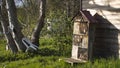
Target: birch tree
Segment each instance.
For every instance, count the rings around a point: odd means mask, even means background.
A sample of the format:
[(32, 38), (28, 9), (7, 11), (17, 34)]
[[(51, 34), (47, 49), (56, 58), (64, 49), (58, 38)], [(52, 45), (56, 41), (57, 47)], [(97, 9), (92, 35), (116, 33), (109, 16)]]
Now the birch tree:
[(22, 28), (20, 23), (19, 22), (17, 18), (17, 15), (16, 8), (14, 0), (6, 0), (7, 10), (8, 13), (9, 25), (13, 39), (14, 39), (15, 43), (16, 44), (19, 51), (23, 51), (23, 53), (26, 49), (26, 46), (22, 43), (22, 39), (24, 36), (21, 31)]
[(33, 44), (37, 45), (38, 47), (39, 45), (39, 41), (40, 33), (42, 29), (44, 26), (45, 13), (46, 1), (47, 0), (40, 0), (40, 4), (39, 13), (39, 18), (36, 26), (32, 35), (32, 39), (31, 39)]
[(10, 48), (10, 50), (14, 53), (16, 53), (18, 50), (14, 41), (13, 40), (12, 36), (8, 29), (9, 24), (7, 15), (7, 11), (5, 7), (5, 0), (3, 0), (3, 1), (0, 7), (0, 15), (1, 23), (3, 31), (4, 34), (7, 41), (7, 45), (6, 46)]

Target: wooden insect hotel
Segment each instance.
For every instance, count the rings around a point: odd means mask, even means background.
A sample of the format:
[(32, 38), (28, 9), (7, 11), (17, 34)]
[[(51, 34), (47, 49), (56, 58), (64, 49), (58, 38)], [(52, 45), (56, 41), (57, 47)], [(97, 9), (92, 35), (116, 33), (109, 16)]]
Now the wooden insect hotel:
[(74, 23), (73, 34), (73, 38), (72, 53), (72, 57), (70, 58), (76, 59), (85, 60), (88, 61), (86, 60), (91, 59), (92, 53), (91, 55), (92, 51), (92, 47), (94, 38), (94, 35), (95, 25), (94, 25), (96, 21), (95, 20), (92, 16), (89, 11), (83, 10), (85, 11), (80, 11), (74, 18)]

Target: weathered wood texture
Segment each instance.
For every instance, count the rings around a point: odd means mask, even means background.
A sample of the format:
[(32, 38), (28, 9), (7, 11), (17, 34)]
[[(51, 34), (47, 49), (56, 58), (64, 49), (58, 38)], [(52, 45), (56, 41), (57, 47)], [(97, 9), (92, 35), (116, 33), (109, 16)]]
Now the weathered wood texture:
[(89, 26), (88, 39), (88, 59), (91, 60), (92, 60), (93, 56), (93, 47), (94, 41), (95, 35), (94, 37), (95, 33), (95, 23), (90, 23)]
[[(104, 58), (113, 57), (118, 58), (119, 56), (119, 51), (120, 39), (119, 41), (120, 35), (120, 30), (109, 21), (107, 20), (109, 19), (106, 19), (100, 15), (98, 14), (96, 14), (95, 17), (98, 22), (96, 25), (95, 36), (95, 38), (93, 46), (93, 57), (100, 57), (98, 58), (103, 57)], [(114, 28), (111, 28), (112, 27)]]
[(73, 64), (82, 63), (86, 63), (88, 61), (78, 59), (70, 58), (65, 58), (65, 60), (64, 58), (65, 62), (70, 63), (73, 67)]
[(72, 58), (77, 59), (87, 60), (92, 58), (92, 47), (93, 49), (92, 45), (93, 47), (94, 37), (94, 33), (95, 27), (94, 29), (95, 23), (94, 25), (95, 21), (95, 20), (88, 11), (84, 10), (86, 11), (80, 11), (80, 13), (78, 13), (78, 15), (74, 17), (74, 22), (73, 35), (73, 39), (72, 54)]
[(92, 55), (93, 59), (95, 57), (103, 57), (107, 58), (108, 57), (112, 57), (112, 56), (116, 58), (120, 58), (119, 54), (120, 56), (120, 48), (119, 50), (120, 46), (120, 0), (83, 0), (83, 9), (86, 9), (90, 11), (93, 16), (96, 13), (98, 13), (99, 16), (95, 16), (96, 20), (97, 18), (98, 23), (96, 24), (95, 35), (94, 44), (92, 48), (93, 48), (92, 53), (93, 51)]
[[(88, 34), (82, 34), (80, 28), (81, 28), (81, 24), (80, 20), (81, 18), (80, 17), (76, 17), (75, 19), (73, 31), (73, 39), (72, 52), (72, 58), (76, 59), (80, 59), (87, 60), (88, 58)], [(76, 18), (77, 18), (77, 19), (76, 20)], [(83, 30), (83, 32), (84, 32), (84, 31)]]

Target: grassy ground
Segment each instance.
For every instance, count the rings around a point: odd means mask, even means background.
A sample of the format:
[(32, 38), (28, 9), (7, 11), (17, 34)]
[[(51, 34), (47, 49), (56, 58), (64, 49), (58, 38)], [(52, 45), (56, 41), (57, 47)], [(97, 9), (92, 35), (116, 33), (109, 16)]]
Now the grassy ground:
[(41, 43), (42, 47), (41, 45), (40, 50), (38, 54), (24, 53), (15, 54), (11, 54), (11, 52), (7, 51), (5, 51), (5, 42), (4, 40), (0, 40), (0, 68), (120, 68), (120, 60), (110, 59), (107, 60), (103, 59), (96, 60), (93, 62), (89, 62), (89, 61), (83, 64), (76, 64), (73, 66), (72, 66), (69, 64), (65, 62), (63, 61), (65, 60), (60, 60), (66, 58), (66, 57), (70, 57), (70, 55), (66, 53), (69, 53), (69, 51), (65, 51), (65, 48), (63, 49), (65, 53), (66, 54), (61, 53), (60, 50), (62, 50), (58, 47), (55, 47), (55, 43), (53, 39), (48, 39), (50, 40), (45, 39), (41, 39)]
[(96, 60), (94, 63), (88, 62), (84, 64), (76, 64), (73, 66), (69, 65), (71, 64), (65, 63), (62, 59), (61, 61), (58, 59), (61, 59), (65, 57), (53, 56), (33, 56), (35, 57), (25, 59), (21, 59), (13, 61), (7, 61), (9, 60), (0, 63), (0, 67), (3, 68), (119, 68), (120, 66), (120, 60), (112, 60), (114, 59), (108, 60), (101, 60), (103, 59), (99, 60)]

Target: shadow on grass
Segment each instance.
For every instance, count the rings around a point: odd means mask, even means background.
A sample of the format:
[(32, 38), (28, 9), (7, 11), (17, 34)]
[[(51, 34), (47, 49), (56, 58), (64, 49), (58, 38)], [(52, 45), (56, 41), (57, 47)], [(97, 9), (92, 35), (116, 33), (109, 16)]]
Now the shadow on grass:
[(43, 48), (39, 49), (37, 52), (31, 53), (20, 53), (14, 54), (10, 52), (5, 51), (4, 53), (0, 55), (0, 63), (3, 62), (8, 61), (9, 62), (14, 61), (27, 59), (32, 58), (36, 56), (60, 56), (59, 51), (54, 49), (48, 48)]
[(41, 50), (40, 48), (36, 54), (43, 56), (60, 56), (59, 51), (54, 49), (46, 48), (42, 48)]

